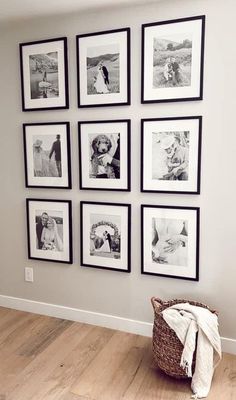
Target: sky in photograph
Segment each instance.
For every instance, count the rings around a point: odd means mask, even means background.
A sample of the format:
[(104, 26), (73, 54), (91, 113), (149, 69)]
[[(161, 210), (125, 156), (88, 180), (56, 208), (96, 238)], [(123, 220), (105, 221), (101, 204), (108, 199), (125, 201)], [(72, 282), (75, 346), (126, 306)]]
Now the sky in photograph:
[(119, 44), (111, 44), (109, 45), (92, 47), (88, 47), (87, 52), (87, 57), (91, 58), (99, 56), (106, 54), (115, 54), (119, 53)]
[(163, 36), (157, 37), (159, 36), (154, 37), (158, 40), (159, 39), (163, 39), (179, 43), (182, 43), (184, 39), (185, 40), (187, 39), (192, 41), (192, 34), (190, 33), (180, 33), (176, 34)]

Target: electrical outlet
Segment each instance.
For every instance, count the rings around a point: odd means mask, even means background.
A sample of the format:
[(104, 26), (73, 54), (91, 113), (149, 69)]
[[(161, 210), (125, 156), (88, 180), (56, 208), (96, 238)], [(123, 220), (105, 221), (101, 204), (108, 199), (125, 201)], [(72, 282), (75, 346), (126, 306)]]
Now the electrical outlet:
[(25, 281), (29, 282), (33, 282), (33, 268), (27, 267), (25, 269)]

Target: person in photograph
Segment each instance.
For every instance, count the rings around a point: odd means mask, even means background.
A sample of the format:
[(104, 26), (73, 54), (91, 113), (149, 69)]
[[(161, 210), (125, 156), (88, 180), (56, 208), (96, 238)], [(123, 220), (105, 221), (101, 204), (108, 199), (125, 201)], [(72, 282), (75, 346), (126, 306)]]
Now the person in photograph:
[[(103, 62), (99, 62), (97, 70), (97, 74), (95, 78), (94, 86), (96, 90), (97, 93), (101, 94), (105, 94), (109, 93), (108, 85), (109, 81), (108, 76), (109, 75), (108, 72), (107, 68), (103, 65)], [(105, 75), (104, 73), (105, 70)]]
[(178, 62), (177, 63), (175, 57), (172, 57), (171, 60), (172, 76), (173, 85), (176, 86), (178, 86), (179, 85), (181, 81), (180, 72), (180, 66)]
[(153, 223), (152, 230), (153, 228), (152, 247), (152, 257), (153, 261), (162, 264), (168, 264), (186, 266), (188, 253), (187, 254), (188, 237), (188, 233), (187, 222), (182, 220), (172, 219), (157, 218), (153, 218)]
[(55, 159), (58, 173), (58, 177), (60, 177), (62, 176), (61, 161), (61, 147), (60, 134), (56, 135), (56, 139), (53, 143), (51, 150), (49, 154), (49, 161), (51, 161), (52, 155), (55, 154)]
[(37, 249), (42, 249), (43, 245), (41, 239), (43, 228), (47, 226), (47, 222), (49, 218), (48, 214), (45, 212), (43, 212), (41, 216), (40, 218), (39, 216), (38, 222), (36, 224), (36, 229), (37, 245), (36, 244)]
[(43, 176), (43, 163), (44, 151), (42, 147), (42, 143), (44, 143), (40, 140), (36, 140), (34, 144), (33, 145), (33, 153), (34, 171), (34, 176), (41, 177)]
[(103, 242), (102, 246), (96, 249), (97, 252), (100, 252), (111, 253), (111, 238), (110, 233), (109, 235), (107, 231), (106, 230), (103, 234)]
[(167, 180), (178, 180), (182, 181), (184, 180), (188, 180), (189, 151), (188, 147), (180, 144), (180, 137), (176, 135), (169, 135), (162, 139), (161, 145), (163, 150), (165, 150), (166, 154), (166, 164), (168, 169), (168, 173), (164, 175), (162, 179)]
[(164, 77), (166, 81), (167, 82), (171, 80), (172, 80), (173, 72), (171, 61), (170, 57), (169, 59), (168, 57), (164, 66), (164, 70), (163, 71)]
[(91, 165), (91, 177), (95, 178), (99, 178), (120, 179), (120, 141), (119, 134), (116, 143), (113, 135), (107, 136), (109, 135), (101, 134), (93, 138), (91, 146), (93, 153), (92, 152), (90, 167)]
[(58, 232), (56, 220), (50, 217), (49, 217), (46, 224), (43, 228), (41, 236), (42, 250), (51, 250), (62, 251), (63, 249), (63, 245), (62, 241)]

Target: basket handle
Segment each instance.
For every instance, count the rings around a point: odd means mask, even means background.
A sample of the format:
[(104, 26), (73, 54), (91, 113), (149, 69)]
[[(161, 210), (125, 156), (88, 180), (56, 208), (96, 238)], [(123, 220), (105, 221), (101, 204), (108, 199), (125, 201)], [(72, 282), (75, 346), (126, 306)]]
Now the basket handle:
[(159, 307), (164, 303), (161, 299), (156, 297), (152, 297), (151, 300), (151, 301), (154, 311), (158, 311)]

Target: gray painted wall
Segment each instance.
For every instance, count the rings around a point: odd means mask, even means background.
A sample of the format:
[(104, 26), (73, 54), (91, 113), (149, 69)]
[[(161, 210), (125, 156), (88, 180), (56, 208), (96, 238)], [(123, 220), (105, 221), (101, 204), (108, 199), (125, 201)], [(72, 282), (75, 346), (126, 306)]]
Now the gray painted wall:
[[(0, 293), (8, 295), (100, 312), (150, 322), (153, 317), (149, 298), (154, 295), (164, 298), (182, 298), (197, 299), (214, 307), (220, 311), (221, 336), (236, 338), (236, 322), (232, 317), (233, 306), (236, 302), (235, 288), (236, 274), (235, 251), (235, 150), (236, 146), (235, 123), (235, 57), (233, 60), (235, 29), (235, 1), (207, 0), (167, 0), (154, 5), (110, 10), (84, 14), (77, 14), (12, 23), (2, 27), (0, 33), (0, 131), (0, 186), (1, 190), (0, 271)], [(190, 16), (206, 14), (206, 34), (204, 100), (200, 102), (193, 102), (146, 105), (140, 105), (140, 56), (141, 23)], [(186, 115), (203, 115), (202, 180), (201, 196), (153, 194), (143, 194), (139, 193), (140, 157), (140, 119), (150, 117), (181, 116)], [(141, 275), (140, 270), (140, 203), (172, 205), (201, 206), (200, 277), (200, 283)], [(109, 107), (101, 109), (77, 109), (75, 42), (75, 34), (130, 26), (132, 30), (132, 103), (130, 107)], [(132, 193), (127, 193), (78, 191), (77, 120), (132, 118)], [(79, 259), (79, 200), (100, 200), (132, 203), (132, 273), (128, 274), (79, 267)], [(22, 113), (21, 106), (18, 43), (62, 36), (68, 36), (69, 56), (70, 108), (66, 111), (50, 111)], [(73, 190), (59, 190), (25, 189), (22, 137), (22, 122), (63, 121), (71, 121)], [(26, 197), (73, 199), (74, 264), (70, 266), (27, 260), (25, 202)], [(27, 265), (34, 268), (34, 284), (24, 282), (24, 269)]]

